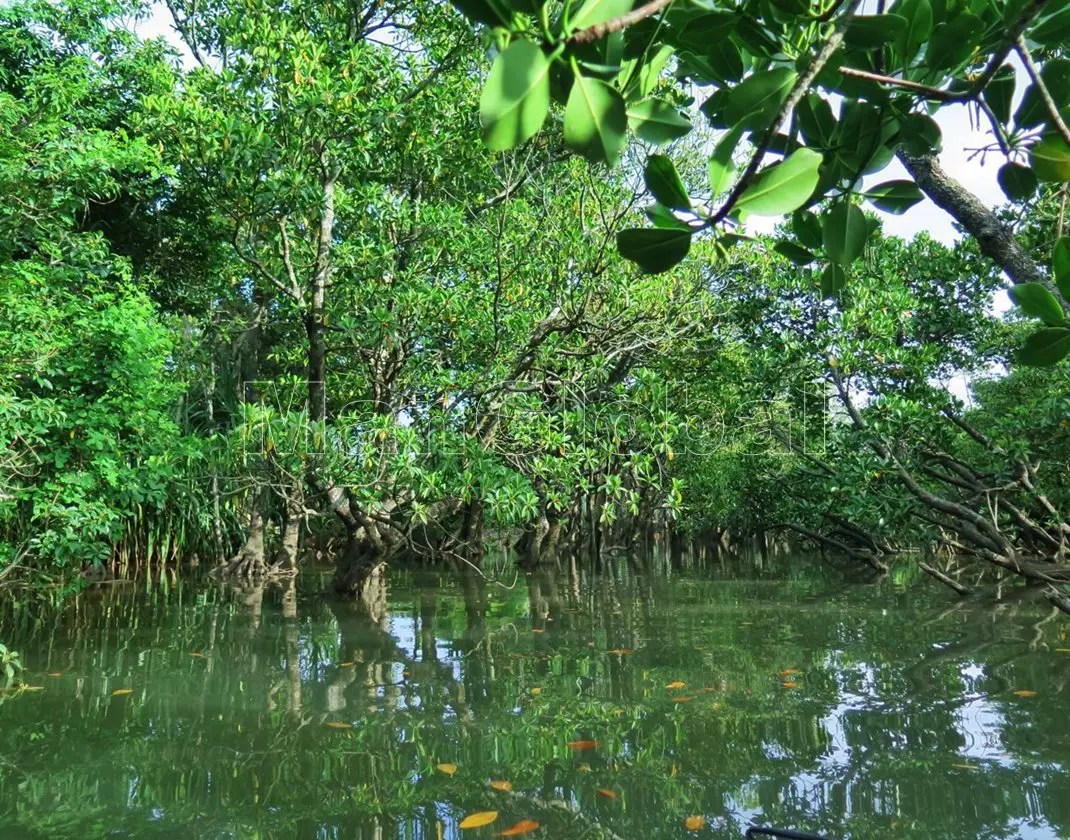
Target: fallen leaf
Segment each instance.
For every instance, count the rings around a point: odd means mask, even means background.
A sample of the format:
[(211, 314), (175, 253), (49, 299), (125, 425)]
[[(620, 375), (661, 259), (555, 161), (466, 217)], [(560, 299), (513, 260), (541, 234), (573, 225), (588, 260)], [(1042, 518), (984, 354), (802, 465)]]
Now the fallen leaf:
[(203, 653), (198, 651), (194, 651), (189, 653), (190, 656), (200, 658), (202, 658), (206, 655)]
[(512, 791), (512, 786), (511, 782), (504, 780), (491, 780), (487, 785), (491, 788), (503, 792), (508, 792)]
[(541, 827), (540, 823), (536, 821), (528, 819), (524, 819), (516, 823), (511, 827), (500, 833), (502, 837), (522, 835), (536, 830)]
[(801, 670), (797, 668), (789, 668), (779, 672), (779, 676), (783, 678), (786, 677), (801, 673)]
[(578, 767), (578, 771), (583, 772), (591, 772), (591, 766), (585, 763), (581, 763)]
[(546, 631), (542, 628), (532, 628), (531, 632), (534, 633), (538, 633), (540, 634), (545, 632)]
[(538, 687), (536, 687), (531, 689), (531, 693), (533, 696), (537, 696), (541, 695), (542, 691), (542, 689)]
[(1032, 690), (1021, 689), (1023, 690), (1017, 690), (1012, 693), (1017, 696), (1025, 698), (1028, 698), (1036, 696), (1037, 692)]
[(687, 817), (685, 820), (685, 828), (690, 831), (697, 831), (706, 827), (706, 820), (704, 816), (700, 815)]
[(677, 689), (685, 687), (687, 683), (680, 681), (674, 681), (664, 686), (668, 689)]
[(133, 693), (133, 689), (127, 688), (120, 688), (122, 689), (117, 689), (112, 692), (112, 696), (119, 696), (128, 695)]
[(719, 710), (724, 708), (724, 704), (720, 702), (714, 702), (709, 705), (708, 709), (715, 710)]
[(339, 663), (339, 667), (344, 668), (352, 667), (354, 666), (354, 662), (350, 661), (345, 661), (347, 662), (343, 662)]
[(1054, 652), (1070, 653), (1070, 648), (1056, 648)]
[(596, 791), (597, 794), (602, 797), (615, 800), (620, 799), (617, 793), (609, 789), (603, 788), (598, 788)]
[(621, 648), (617, 649), (612, 649), (607, 653), (620, 656), (633, 654), (636, 652), (632, 649), (626, 649)]
[(459, 823), (459, 828), (464, 829), (477, 828), (491, 824), (498, 818), (498, 811), (484, 811), (482, 812), (477, 812), (467, 816)]
[(567, 742), (567, 747), (573, 750), (588, 750), (597, 748), (598, 742), (594, 740), (584, 739)]
[(956, 769), (971, 770), (980, 769), (976, 766), (967, 764), (957, 764), (951, 764), (951, 767)]
[(451, 776), (455, 774), (458, 768), (456, 764), (450, 763), (440, 763), (436, 765), (436, 769), (445, 774)]
[(326, 721), (324, 725), (329, 728), (340, 730), (351, 730), (353, 727), (352, 723), (337, 721)]
[(49, 677), (54, 678), (62, 677), (63, 676), (63, 672), (51, 672), (47, 673), (48, 678)]
[(672, 697), (673, 702), (680, 703), (687, 702), (695, 699), (691, 696), (678, 696), (673, 698)]
[(786, 681), (781, 684), (786, 688), (793, 689), (798, 687), (798, 683), (791, 681)]
[(44, 686), (25, 685), (19, 685), (18, 690), (25, 692), (29, 692), (44, 691)]

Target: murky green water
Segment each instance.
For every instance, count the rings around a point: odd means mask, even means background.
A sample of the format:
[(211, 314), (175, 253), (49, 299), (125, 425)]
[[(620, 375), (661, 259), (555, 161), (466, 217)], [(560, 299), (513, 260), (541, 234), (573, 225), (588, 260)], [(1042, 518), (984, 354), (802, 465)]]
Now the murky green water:
[[(1070, 838), (1070, 646), (1067, 617), (1027, 603), (961, 604), (936, 586), (846, 585), (838, 572), (799, 561), (763, 569), (638, 574), (624, 563), (605, 573), (521, 575), (512, 589), (482, 580), (399, 572), (369, 606), (325, 602), (311, 574), (296, 592), (241, 593), (217, 584), (181, 584), (172, 588), (114, 585), (82, 595), (60, 615), (6, 615), (0, 637), (23, 653), (29, 682), (41, 690), (0, 694), (0, 837), (392, 838), (489, 837), (527, 819), (542, 824), (529, 838), (740, 838), (749, 822), (799, 827), (841, 838)], [(488, 827), (460, 830), (462, 817), (487, 810), (499, 813)], [(685, 819), (703, 815), (705, 828), (688, 832)], [(511, 792), (488, 788), (491, 779), (511, 783)]]

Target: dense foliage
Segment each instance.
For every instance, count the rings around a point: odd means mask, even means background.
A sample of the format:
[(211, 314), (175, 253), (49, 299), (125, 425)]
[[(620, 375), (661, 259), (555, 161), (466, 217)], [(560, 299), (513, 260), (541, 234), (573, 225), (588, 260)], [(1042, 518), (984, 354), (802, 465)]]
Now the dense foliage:
[[(22, 1), (0, 9), (0, 470), (0, 582), (69, 583), (111, 564), (204, 562), (241, 577), (292, 573), (316, 551), (335, 560), (335, 588), (355, 595), (384, 560), (403, 554), (477, 565), (487, 541), (506, 539), (531, 566), (567, 550), (631, 548), (652, 532), (728, 542), (792, 532), (882, 570), (901, 549), (940, 549), (933, 576), (953, 584), (958, 560), (982, 560), (1051, 585), (1066, 580), (1067, 438), (1065, 293), (1070, 282), (1070, 240), (1061, 237), (1066, 199), (1065, 60), (1059, 54), (1070, 8), (1053, 2), (948, 4), (903, 0), (877, 15), (858, 14), (854, 4), (748, 3), (729, 9), (698, 0), (529, 4), (466, 0), (456, 8), (440, 3), (169, 3), (174, 41), (138, 39), (124, 24), (150, 11), (129, 0)], [(988, 209), (940, 170), (934, 107), (963, 104), (990, 118), (1009, 206)], [(927, 193), (972, 235), (952, 250), (923, 236), (909, 243), (885, 235), (872, 209), (905, 213)], [(1023, 103), (1010, 115), (1011, 50), (1033, 75)], [(788, 215), (774, 237), (747, 236), (747, 215)], [(897, 155), (915, 180), (862, 184)], [(992, 311), (1007, 274), (1018, 308), (1005, 320)], [(946, 385), (965, 376), (973, 383), (967, 400)], [(539, 131), (550, 115), (563, 116), (563, 131)], [(710, 180), (697, 202), (688, 186)]]

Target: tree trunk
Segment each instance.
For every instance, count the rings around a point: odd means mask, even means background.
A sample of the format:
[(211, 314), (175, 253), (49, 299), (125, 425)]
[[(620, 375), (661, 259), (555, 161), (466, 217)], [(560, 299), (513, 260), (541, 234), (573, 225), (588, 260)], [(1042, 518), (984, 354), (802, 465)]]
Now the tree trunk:
[(265, 522), (264, 513), (267, 506), (270, 491), (265, 487), (253, 501), (246, 541), (241, 550), (227, 562), (223, 570), (225, 574), (248, 578), (262, 577), (266, 572), (265, 556)]

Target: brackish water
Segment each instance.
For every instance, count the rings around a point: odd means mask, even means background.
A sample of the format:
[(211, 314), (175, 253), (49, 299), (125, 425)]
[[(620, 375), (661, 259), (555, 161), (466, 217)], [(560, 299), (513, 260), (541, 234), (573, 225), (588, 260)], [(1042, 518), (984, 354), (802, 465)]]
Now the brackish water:
[[(30, 691), (0, 693), (0, 838), (475, 838), (495, 836), (526, 819), (541, 825), (530, 838), (740, 838), (750, 822), (808, 829), (836, 838), (1043, 839), (1070, 838), (1070, 646), (1068, 617), (1028, 601), (964, 602), (932, 583), (845, 584), (842, 573), (800, 557), (690, 571), (612, 563), (601, 572), (565, 570), (486, 581), (474, 576), (396, 571), (367, 604), (338, 603), (322, 598), (323, 576), (305, 572), (296, 590), (240, 591), (211, 582), (113, 584), (80, 595), (57, 613), (6, 613), (0, 620), (0, 639), (22, 652)], [(498, 811), (490, 826), (461, 830), (462, 817)], [(704, 828), (687, 830), (688, 817), (703, 817)]]

